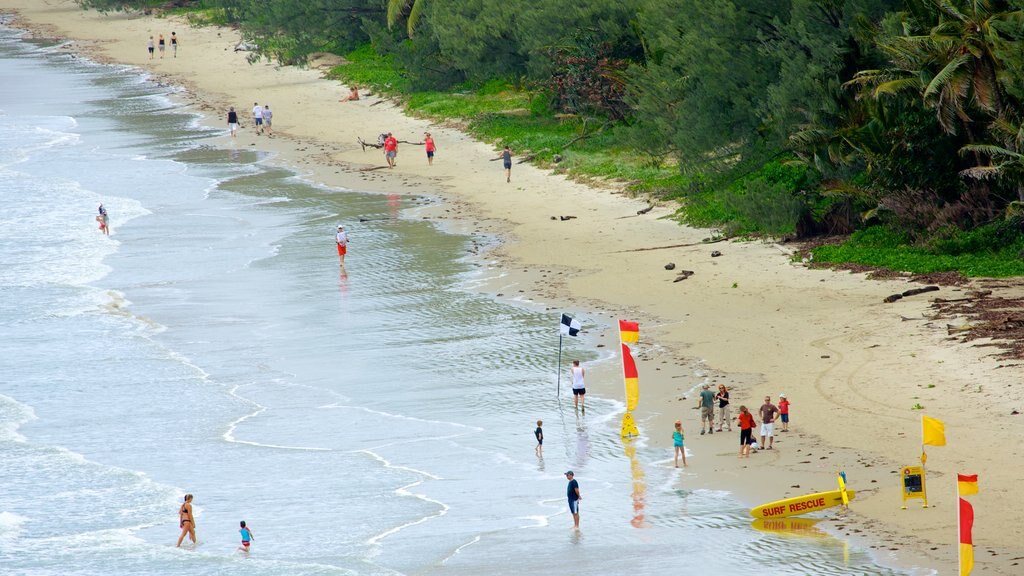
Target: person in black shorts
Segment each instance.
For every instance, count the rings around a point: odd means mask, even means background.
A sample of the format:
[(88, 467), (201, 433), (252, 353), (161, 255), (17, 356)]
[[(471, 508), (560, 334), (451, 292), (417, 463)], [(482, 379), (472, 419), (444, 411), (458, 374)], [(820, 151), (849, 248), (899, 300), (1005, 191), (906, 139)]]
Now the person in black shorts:
[(178, 45), (178, 40), (176, 36), (176, 32), (172, 31), (170, 39), (172, 48), (172, 52), (174, 59), (176, 56)]
[(535, 452), (538, 457), (542, 457), (543, 453), (543, 441), (542, 420), (537, 420), (537, 427), (535, 430), (535, 436), (537, 441), (537, 445), (535, 449)]

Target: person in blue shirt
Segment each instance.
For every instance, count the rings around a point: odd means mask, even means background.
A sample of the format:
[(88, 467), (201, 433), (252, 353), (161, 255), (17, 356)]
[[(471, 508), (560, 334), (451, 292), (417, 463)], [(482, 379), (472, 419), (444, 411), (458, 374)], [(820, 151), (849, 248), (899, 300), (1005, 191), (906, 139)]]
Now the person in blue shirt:
[(248, 553), (250, 549), (251, 542), (254, 538), (251, 531), (247, 526), (244, 520), (240, 522), (240, 532), (242, 541), (239, 550)]
[(535, 436), (537, 441), (537, 445), (535, 449), (535, 452), (538, 457), (542, 457), (543, 453), (543, 439), (542, 420), (537, 420), (537, 427), (535, 430)]
[(675, 452), (674, 461), (675, 465), (678, 469), (678, 464), (680, 456), (682, 457), (683, 467), (687, 466), (685, 453), (684, 440), (684, 434), (681, 422), (680, 420), (676, 420), (674, 424), (675, 428), (673, 435), (673, 440)]
[(574, 478), (574, 474), (571, 470), (564, 473), (569, 481), (567, 487), (567, 495), (569, 508), (574, 520), (574, 529), (578, 531), (580, 518), (579, 515), (579, 502), (582, 498), (580, 492), (578, 483)]

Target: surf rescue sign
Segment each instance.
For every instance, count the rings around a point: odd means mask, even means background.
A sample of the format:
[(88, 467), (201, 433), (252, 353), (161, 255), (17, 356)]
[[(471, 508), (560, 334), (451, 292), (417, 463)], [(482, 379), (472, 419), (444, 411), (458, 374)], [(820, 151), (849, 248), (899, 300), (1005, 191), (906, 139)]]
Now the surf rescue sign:
[(827, 503), (825, 497), (814, 497), (806, 500), (763, 508), (762, 513), (766, 518), (771, 517), (782, 517), (801, 514), (825, 508), (832, 506)]

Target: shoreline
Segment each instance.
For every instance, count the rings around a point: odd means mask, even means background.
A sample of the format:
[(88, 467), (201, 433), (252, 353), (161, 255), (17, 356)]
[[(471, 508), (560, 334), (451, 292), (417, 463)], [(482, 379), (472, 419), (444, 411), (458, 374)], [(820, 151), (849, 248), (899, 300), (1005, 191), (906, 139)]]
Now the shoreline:
[[(880, 301), (906, 284), (903, 280), (874, 281), (850, 274), (795, 266), (772, 244), (730, 242), (714, 245), (724, 255), (711, 259), (712, 246), (699, 244), (708, 231), (684, 228), (662, 218), (671, 212), (664, 206), (640, 217), (634, 213), (647, 205), (609, 190), (582, 185), (524, 164), (513, 167), (513, 183), (507, 186), (493, 148), (452, 130), (404, 116), (394, 104), (370, 99), (338, 104), (343, 89), (314, 71), (245, 62), (245, 55), (228, 50), (235, 40), (230, 30), (192, 29), (177, 20), (125, 15), (101, 16), (68, 3), (56, 8), (22, 0), (3, 1), (21, 14), (11, 25), (44, 36), (75, 38), (70, 48), (101, 62), (133, 65), (149, 72), (154, 80), (184, 86), (181, 99), (210, 125), (219, 119), (230, 101), (247, 117), (246, 101), (269, 101), (277, 114), (274, 127), (289, 136), (271, 138), (253, 137), (246, 126), (233, 146), (270, 152), (276, 162), (317, 183), (349, 189), (367, 187), (379, 192), (439, 196), (445, 203), (421, 208), (422, 215), (464, 233), (500, 237), (505, 241), (488, 250), (484, 269), (505, 272), (478, 290), (503, 298), (522, 297), (586, 317), (623, 318), (641, 322), (641, 344), (635, 348), (643, 391), (636, 419), (646, 422), (650, 444), (670, 452), (671, 421), (682, 418), (693, 454), (687, 487), (724, 489), (750, 504), (833, 488), (835, 466), (844, 466), (858, 495), (848, 516), (831, 515), (820, 524), (841, 536), (867, 540), (883, 562), (948, 569), (955, 565), (955, 501), (949, 484), (956, 472), (980, 473), (980, 494), (972, 499), (977, 512), (975, 557), (979, 573), (1012, 574), (1023, 530), (999, 513), (1005, 499), (1015, 510), (1011, 490), (1021, 471), (1014, 446), (991, 441), (1022, 426), (1009, 412), (1024, 407), (1024, 397), (1010, 386), (1021, 381), (1021, 365), (999, 370), (985, 348), (948, 342), (944, 328), (927, 320), (927, 296), (884, 305)], [(793, 432), (780, 436), (779, 449), (736, 464), (736, 434), (698, 438), (693, 392), (704, 382), (733, 386), (733, 406), (746, 402), (755, 411), (760, 395), (786, 393), (793, 402)], [(918, 463), (919, 449), (914, 403), (925, 405), (924, 413), (946, 421), (950, 447), (929, 447), (930, 510), (898, 511), (900, 493), (891, 470)], [(361, 152), (354, 137), (370, 137), (384, 128), (402, 135), (433, 131), (439, 148), (434, 167), (403, 145), (396, 170), (362, 172), (359, 168), (383, 163), (378, 151)], [(172, 23), (182, 37), (182, 52), (176, 62), (147, 60), (144, 31), (158, 25), (169, 30)], [(588, 369), (588, 387), (602, 395), (621, 399), (621, 376), (614, 361)], [(669, 261), (696, 274), (680, 284), (663, 267)], [(606, 332), (589, 335), (607, 347), (617, 343), (614, 324)], [(203, 46), (203, 62), (186, 58), (193, 46)], [(938, 295), (949, 298), (968, 288), (943, 288)], [(550, 220), (557, 215), (576, 215), (573, 221)]]

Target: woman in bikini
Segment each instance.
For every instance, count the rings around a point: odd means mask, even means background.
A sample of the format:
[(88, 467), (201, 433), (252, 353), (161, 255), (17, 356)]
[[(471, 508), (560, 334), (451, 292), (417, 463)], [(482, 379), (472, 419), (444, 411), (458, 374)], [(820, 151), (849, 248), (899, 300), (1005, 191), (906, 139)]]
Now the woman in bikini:
[(179, 510), (179, 514), (181, 531), (176, 547), (180, 547), (186, 535), (188, 535), (192, 543), (196, 544), (195, 528), (195, 524), (192, 506), (193, 494), (185, 494), (184, 501)]

